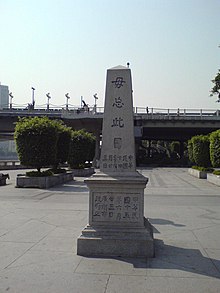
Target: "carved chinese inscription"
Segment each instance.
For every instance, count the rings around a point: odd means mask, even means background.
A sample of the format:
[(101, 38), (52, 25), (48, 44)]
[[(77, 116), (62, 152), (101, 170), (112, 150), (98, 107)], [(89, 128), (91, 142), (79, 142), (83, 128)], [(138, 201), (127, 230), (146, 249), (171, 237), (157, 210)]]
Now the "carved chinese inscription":
[(138, 222), (140, 217), (140, 204), (138, 194), (132, 193), (128, 193), (124, 194), (108, 192), (104, 193), (96, 192), (93, 195), (93, 221), (97, 221), (126, 222)]
[(117, 117), (113, 119), (111, 127), (116, 127), (123, 128), (124, 127), (123, 118), (119, 117)]
[(116, 80), (112, 81), (113, 84), (114, 82), (115, 88), (121, 88), (125, 82), (123, 79), (123, 77), (117, 77)]
[[(134, 156), (130, 155), (118, 155), (106, 154), (102, 157), (101, 166), (103, 169), (104, 170), (108, 168), (110, 168), (114, 170), (130, 170), (133, 166), (133, 162)], [(115, 138), (114, 144), (115, 148), (119, 148), (120, 150), (120, 138)]]
[(122, 108), (124, 106), (124, 102), (123, 104), (121, 97), (117, 97), (119, 98), (115, 98), (114, 101), (113, 105), (111, 106), (118, 108)]

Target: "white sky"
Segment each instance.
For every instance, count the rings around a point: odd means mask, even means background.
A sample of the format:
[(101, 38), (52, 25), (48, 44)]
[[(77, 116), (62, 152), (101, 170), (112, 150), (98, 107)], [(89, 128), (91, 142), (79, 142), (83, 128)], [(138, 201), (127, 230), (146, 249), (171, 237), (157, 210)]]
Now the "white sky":
[(220, 67), (220, 12), (220, 0), (110, 0), (0, 0), (0, 83), (8, 85), (14, 96), (13, 103), (18, 104), (26, 104), (31, 102), (32, 93), (31, 87), (36, 88), (35, 97), (37, 106), (47, 102), (46, 93), (51, 93), (51, 104), (58, 105), (65, 104), (65, 95), (68, 91), (71, 98), (69, 103), (73, 105), (79, 105), (81, 95), (90, 106), (94, 104), (93, 94), (98, 93), (98, 106), (103, 106), (105, 89), (106, 70), (117, 65), (125, 65), (129, 61), (133, 78), (134, 106), (144, 106), (162, 108), (215, 109), (220, 106), (216, 101), (216, 97), (209, 97), (209, 92), (212, 86), (211, 82)]

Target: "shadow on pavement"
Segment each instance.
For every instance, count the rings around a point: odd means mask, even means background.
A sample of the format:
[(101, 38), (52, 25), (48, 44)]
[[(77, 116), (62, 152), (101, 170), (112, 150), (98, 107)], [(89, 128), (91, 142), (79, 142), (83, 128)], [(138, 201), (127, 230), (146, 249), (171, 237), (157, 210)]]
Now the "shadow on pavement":
[(89, 191), (87, 187), (84, 183), (85, 182), (78, 181), (72, 180), (74, 181), (70, 181), (64, 184), (55, 186), (48, 189), (46, 190), (54, 191), (71, 192), (87, 192)]
[(148, 259), (148, 267), (155, 269), (163, 269), (176, 270), (188, 272), (210, 277), (214, 277), (220, 279), (220, 261), (216, 259), (213, 259), (203, 255), (199, 249), (186, 248), (178, 247), (170, 245), (166, 245), (162, 240), (155, 239), (155, 259)]

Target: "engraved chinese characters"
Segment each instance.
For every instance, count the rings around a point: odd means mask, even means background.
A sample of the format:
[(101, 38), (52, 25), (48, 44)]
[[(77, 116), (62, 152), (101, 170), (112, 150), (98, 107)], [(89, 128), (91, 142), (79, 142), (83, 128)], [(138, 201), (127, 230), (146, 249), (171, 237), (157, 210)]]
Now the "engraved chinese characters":
[(135, 222), (139, 221), (140, 215), (140, 209), (139, 194), (132, 193), (124, 194), (108, 192), (102, 193), (93, 193), (93, 221), (105, 221), (116, 222)]
[(136, 171), (135, 158), (132, 91), (131, 78), (131, 73), (129, 68), (121, 66), (117, 66), (107, 70), (106, 90), (102, 134), (102, 143), (100, 163), (100, 171), (96, 173), (85, 181), (89, 189), (89, 223), (83, 230), (77, 241), (77, 254), (87, 256), (99, 256), (145, 257), (152, 257), (154, 254), (154, 247), (152, 230), (149, 222), (144, 217), (144, 189), (148, 180)]
[(100, 170), (105, 173), (135, 172), (136, 168), (135, 162), (134, 141), (133, 112), (132, 96), (131, 75), (130, 68), (119, 66), (108, 70), (107, 73), (106, 92), (105, 107), (105, 112), (103, 122), (103, 130), (102, 147), (100, 165)]

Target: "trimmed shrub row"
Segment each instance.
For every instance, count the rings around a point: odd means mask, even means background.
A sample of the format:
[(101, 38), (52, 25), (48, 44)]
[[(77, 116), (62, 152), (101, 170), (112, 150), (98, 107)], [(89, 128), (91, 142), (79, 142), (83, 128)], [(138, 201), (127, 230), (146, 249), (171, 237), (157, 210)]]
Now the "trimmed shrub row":
[(188, 142), (188, 152), (189, 158), (192, 163), (197, 165), (199, 167), (207, 168), (212, 166), (212, 167), (216, 168), (220, 167), (220, 130), (217, 130), (208, 135), (200, 135), (192, 137)]
[(95, 137), (91, 134), (83, 130), (75, 131), (65, 125), (62, 121), (56, 120), (51, 120), (47, 117), (35, 117), (33, 118), (20, 118), (15, 127), (15, 136), (16, 148), (21, 164), (28, 167), (36, 168), (39, 173), (43, 173), (40, 170), (44, 167), (52, 167), (51, 171), (54, 173), (59, 173), (63, 170), (58, 165), (68, 162), (71, 168), (84, 168), (86, 161), (92, 161), (95, 151)]

